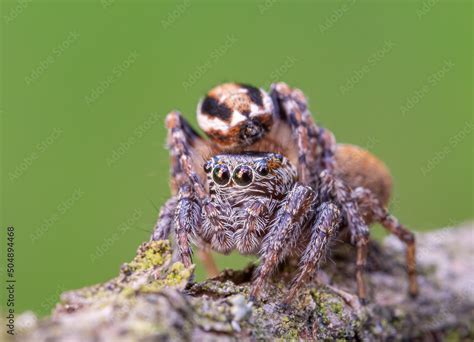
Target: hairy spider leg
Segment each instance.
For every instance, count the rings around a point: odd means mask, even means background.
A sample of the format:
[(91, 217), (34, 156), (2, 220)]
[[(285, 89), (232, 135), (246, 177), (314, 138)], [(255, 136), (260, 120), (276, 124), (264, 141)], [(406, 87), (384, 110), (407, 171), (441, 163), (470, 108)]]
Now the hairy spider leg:
[[(292, 89), (284, 83), (272, 84), (272, 97), (278, 99), (280, 117), (287, 119), (298, 145), (299, 161), (298, 174), (302, 182), (316, 185), (322, 189), (321, 198), (322, 202), (332, 201), (341, 206), (349, 227), (353, 241), (356, 245), (357, 250), (356, 271), (356, 278), (359, 298), (365, 302), (366, 296), (364, 274), (367, 256), (367, 249), (369, 234), (368, 228), (359, 212), (357, 203), (351, 196), (351, 189), (334, 175), (335, 163), (336, 140), (331, 132), (315, 124), (308, 109), (307, 101), (303, 93), (298, 89)], [(311, 179), (313, 175), (318, 173), (318, 179)]]
[[(201, 225), (201, 217), (202, 203), (208, 199), (204, 186), (195, 171), (192, 159), (196, 152), (196, 148), (205, 145), (205, 142), (177, 111), (173, 111), (166, 116), (166, 124), (168, 131), (168, 145), (171, 157), (171, 167), (172, 191), (179, 194), (168, 201), (161, 209), (158, 221), (151, 239), (167, 238), (174, 222), (176, 244), (180, 258), (184, 265), (188, 268), (192, 263), (192, 251), (190, 245), (190, 239), (198, 235), (196, 231)], [(208, 251), (204, 250), (199, 253), (209, 274), (213, 275), (218, 273), (217, 268)]]
[(328, 171), (323, 171), (320, 176), (321, 180), (321, 189), (322, 197), (329, 197), (334, 199), (340, 205), (347, 223), (351, 236), (352, 242), (356, 244), (356, 278), (358, 297), (364, 303), (367, 297), (365, 277), (365, 272), (369, 239), (369, 230), (362, 216), (356, 199), (353, 198), (352, 191), (345, 183)]
[(171, 232), (173, 228), (173, 222), (175, 214), (177, 203), (177, 197), (173, 196), (165, 202), (165, 203), (160, 209), (157, 221), (156, 223), (150, 240), (152, 241), (163, 240), (168, 239)]
[(287, 123), (290, 127), (293, 137), (297, 145), (298, 155), (298, 176), (301, 183), (307, 185), (312, 183), (310, 173), (315, 167), (315, 161), (317, 150), (316, 140), (311, 136), (308, 127), (314, 126), (311, 115), (307, 110), (306, 104), (302, 102), (300, 97), (304, 98), (301, 92), (293, 91), (286, 83), (281, 82), (271, 85), (271, 96), (274, 102), (274, 106), (275, 116), (280, 120)]
[(383, 227), (396, 236), (406, 245), (406, 257), (407, 271), (409, 283), (409, 294), (415, 297), (418, 293), (418, 288), (416, 272), (416, 252), (415, 235), (400, 223), (397, 218), (392, 215), (388, 211), (373, 194), (370, 190), (362, 187), (359, 187), (353, 190), (353, 196), (358, 202), (363, 212), (369, 213), (375, 221), (380, 223)]
[(268, 232), (263, 242), (261, 251), (260, 264), (256, 271), (251, 291), (251, 298), (255, 299), (259, 297), (261, 290), (271, 274), (275, 271), (280, 263), (292, 250), (295, 246), (304, 226), (313, 213), (316, 197), (316, 193), (310, 188), (301, 184), (296, 183), (278, 210), (274, 221), (274, 225), (270, 227)]
[(338, 230), (341, 220), (341, 215), (339, 210), (335, 204), (329, 202), (321, 204), (318, 209), (315, 222), (310, 226), (311, 232), (311, 238), (300, 260), (297, 274), (291, 284), (289, 292), (285, 300), (285, 304), (289, 304), (299, 291), (304, 285), (306, 280), (314, 276), (318, 270), (320, 263), (325, 258), (329, 246), (334, 237), (337, 236)]

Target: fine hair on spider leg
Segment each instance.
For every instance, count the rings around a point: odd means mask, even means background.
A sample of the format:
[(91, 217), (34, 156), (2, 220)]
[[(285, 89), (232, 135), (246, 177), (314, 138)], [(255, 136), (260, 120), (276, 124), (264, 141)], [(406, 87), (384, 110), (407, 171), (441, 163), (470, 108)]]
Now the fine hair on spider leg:
[(370, 190), (362, 187), (359, 187), (353, 190), (353, 196), (359, 204), (362, 210), (369, 214), (375, 222), (380, 223), (383, 227), (396, 236), (406, 245), (406, 257), (407, 271), (409, 283), (409, 292), (411, 296), (416, 296), (418, 293), (418, 286), (416, 277), (415, 236), (413, 233), (406, 228), (392, 215), (387, 210)]
[(277, 212), (276, 216), (278, 221), (269, 231), (262, 245), (261, 254), (261, 263), (257, 269), (251, 295), (254, 298), (258, 297), (264, 284), (268, 278), (276, 269), (280, 263), (290, 252), (291, 248), (295, 246), (308, 219), (311, 217), (312, 210), (315, 204), (316, 194), (308, 187), (296, 183), (288, 195), (283, 204)]
[(324, 260), (329, 246), (332, 240), (337, 236), (338, 230), (341, 220), (340, 212), (336, 205), (329, 202), (327, 203), (323, 203), (318, 209), (315, 223), (311, 225), (311, 238), (301, 258), (297, 275), (292, 281), (289, 292), (286, 299), (286, 303), (289, 304), (303, 286), (306, 279), (316, 274), (320, 263)]

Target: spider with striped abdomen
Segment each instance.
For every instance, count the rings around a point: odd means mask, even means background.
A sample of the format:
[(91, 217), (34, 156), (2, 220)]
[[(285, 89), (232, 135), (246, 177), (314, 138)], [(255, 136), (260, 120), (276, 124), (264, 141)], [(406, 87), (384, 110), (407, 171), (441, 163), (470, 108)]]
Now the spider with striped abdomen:
[(166, 120), (171, 161), (171, 184), (173, 196), (162, 208), (152, 239), (166, 239), (173, 233), (178, 254), (185, 266), (191, 266), (191, 243), (196, 244), (200, 250), (213, 250), (224, 253), (236, 250), (243, 254), (254, 254), (260, 256), (260, 263), (256, 271), (251, 293), (252, 297), (259, 297), (263, 287), (282, 260), (292, 255), (300, 259), (300, 264), (287, 298), (292, 299), (308, 278), (314, 276), (332, 241), (344, 231), (348, 230), (357, 250), (356, 265), (356, 279), (359, 299), (365, 300), (367, 296), (364, 279), (369, 233), (368, 225), (377, 221), (407, 244), (407, 269), (409, 277), (409, 292), (414, 296), (417, 292), (415, 265), (415, 236), (400, 224), (386, 209), (391, 191), (391, 176), (384, 164), (370, 153), (356, 146), (337, 144), (332, 133), (315, 124), (308, 109), (306, 98), (300, 90), (290, 88), (284, 82), (272, 85), (270, 95), (261, 89), (237, 83), (227, 83), (212, 89), (198, 106), (197, 115), (199, 125), (210, 139), (203, 139), (177, 111), (169, 113)]

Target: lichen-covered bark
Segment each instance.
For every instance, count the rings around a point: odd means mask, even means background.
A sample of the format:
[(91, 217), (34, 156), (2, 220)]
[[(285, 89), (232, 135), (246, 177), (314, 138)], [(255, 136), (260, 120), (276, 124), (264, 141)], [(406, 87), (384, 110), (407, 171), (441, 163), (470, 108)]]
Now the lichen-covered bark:
[(435, 340), (440, 338), (473, 340), (474, 311), (472, 264), (474, 247), (472, 223), (463, 227), (418, 235), (418, 249), (420, 296), (415, 299), (408, 298), (402, 246), (393, 238), (387, 239), (382, 246), (372, 242), (367, 276), (371, 301), (365, 306), (360, 305), (355, 295), (354, 270), (354, 250), (349, 246), (340, 246), (334, 249), (330, 259), (315, 281), (311, 283), (289, 307), (281, 306), (292, 265), (282, 269), (279, 275), (267, 289), (263, 300), (252, 304), (248, 302), (249, 288), (252, 272), (252, 266), (240, 271), (226, 270), (217, 277), (200, 283), (189, 282), (192, 272), (178, 262), (172, 262), (169, 243), (164, 241), (149, 242), (141, 245), (134, 260), (122, 266), (119, 276), (105, 283), (63, 294), (60, 302), (50, 317), (37, 322), (31, 313), (25, 313), (18, 321), (36, 322), (21, 331), (17, 338), (23, 341), (105, 341), (258, 340), (291, 339), (314, 340), (367, 340), (406, 339)]

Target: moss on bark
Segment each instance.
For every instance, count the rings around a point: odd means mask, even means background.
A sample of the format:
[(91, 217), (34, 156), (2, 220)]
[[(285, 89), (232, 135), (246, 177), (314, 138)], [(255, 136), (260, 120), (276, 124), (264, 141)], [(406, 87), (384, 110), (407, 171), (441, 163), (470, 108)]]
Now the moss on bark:
[(133, 261), (122, 266), (119, 275), (108, 282), (62, 294), (61, 299), (51, 316), (39, 321), (33, 318), (32, 313), (25, 313), (22, 318), (31, 317), (29, 328), (24, 323), (17, 338), (23, 341), (49, 341), (56, 340), (79, 341), (222, 340), (272, 340), (276, 338), (287, 340), (365, 340), (450, 338), (472, 340), (473, 313), (474, 307), (471, 269), (473, 240), (472, 224), (442, 233), (436, 232), (418, 235), (420, 296), (414, 300), (408, 297), (402, 246), (393, 238), (386, 240), (383, 246), (372, 242), (367, 277), (371, 299), (368, 305), (362, 307), (355, 296), (354, 267), (354, 250), (340, 245), (331, 256), (335, 262), (328, 262), (318, 275), (288, 308), (280, 305), (286, 293), (290, 268), (283, 271), (266, 289), (264, 298), (256, 303), (248, 303), (253, 266), (240, 271), (226, 270), (217, 277), (198, 283), (190, 282), (193, 269), (187, 269), (179, 262), (172, 262), (170, 245), (166, 240), (141, 244)]

